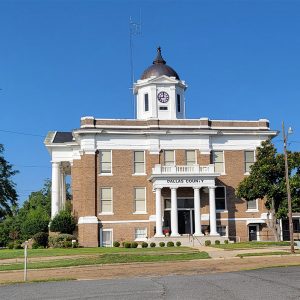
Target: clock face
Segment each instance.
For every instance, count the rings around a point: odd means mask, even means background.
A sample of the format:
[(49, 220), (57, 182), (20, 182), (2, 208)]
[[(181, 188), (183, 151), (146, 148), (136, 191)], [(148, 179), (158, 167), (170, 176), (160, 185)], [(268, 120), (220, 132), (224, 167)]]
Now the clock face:
[(167, 92), (162, 91), (158, 93), (157, 97), (158, 101), (160, 101), (162, 103), (167, 103), (169, 100), (169, 96)]

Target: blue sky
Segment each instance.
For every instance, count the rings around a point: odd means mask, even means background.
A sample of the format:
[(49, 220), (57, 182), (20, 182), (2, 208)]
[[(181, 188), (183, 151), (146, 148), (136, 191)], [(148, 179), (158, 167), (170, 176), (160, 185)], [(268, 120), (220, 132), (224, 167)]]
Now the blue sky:
[[(186, 93), (187, 118), (208, 117), (214, 119), (250, 119), (269, 118), (272, 129), (280, 130), (282, 120), (293, 127), (295, 133), (290, 138), (290, 148), (298, 151), (300, 144), (300, 128), (299, 113), (300, 89), (300, 1), (82, 1), (12, 1), (0, 0), (0, 113), (0, 141), (6, 148), (5, 156), (21, 173), (15, 177), (20, 200), (24, 201), (30, 192), (41, 188), (45, 179), (51, 177), (50, 158), (43, 144), (44, 136), (51, 130), (67, 131), (79, 127), (81, 116), (90, 115), (100, 118), (133, 118), (130, 72), (129, 29), (129, 16), (138, 21), (141, 10), (142, 18), (142, 35), (134, 38), (134, 71), (137, 79), (152, 62), (158, 45), (162, 46), (163, 57), (179, 74), (189, 87)], [(281, 152), (281, 136), (274, 141)], [(15, 134), (7, 131), (28, 133), (33, 135)]]

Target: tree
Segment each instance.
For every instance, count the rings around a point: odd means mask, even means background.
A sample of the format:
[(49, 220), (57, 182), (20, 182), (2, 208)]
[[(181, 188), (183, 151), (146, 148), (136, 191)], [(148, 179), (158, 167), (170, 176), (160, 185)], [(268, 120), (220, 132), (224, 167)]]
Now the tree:
[(75, 219), (72, 215), (70, 211), (66, 210), (61, 210), (52, 220), (50, 226), (50, 230), (53, 232), (58, 232), (63, 233), (72, 234), (75, 229), (76, 225)]
[[(246, 200), (261, 199), (265, 199), (265, 205), (268, 210), (268, 214), (267, 225), (272, 231), (276, 240), (279, 240), (280, 232), (278, 218), (287, 217), (287, 198), (285, 180), (285, 175), (284, 158), (283, 154), (278, 154), (274, 146), (270, 140), (262, 142), (262, 146), (257, 148), (256, 161), (251, 168), (250, 175), (243, 180), (239, 185), (236, 192), (237, 196)], [(296, 152), (293, 153), (289, 152), (288, 157), (289, 173), (291, 185), (291, 192), (294, 211), (300, 211), (299, 201), (300, 191), (300, 153)]]
[(3, 155), (4, 150), (4, 146), (0, 143), (0, 220), (4, 218), (7, 215), (12, 215), (12, 211), (14, 206), (17, 206), (17, 197), (18, 197), (17, 193), (15, 189), (15, 184), (12, 180), (11, 177), (17, 174), (18, 172), (17, 170), (13, 170), (13, 166), (7, 162)]

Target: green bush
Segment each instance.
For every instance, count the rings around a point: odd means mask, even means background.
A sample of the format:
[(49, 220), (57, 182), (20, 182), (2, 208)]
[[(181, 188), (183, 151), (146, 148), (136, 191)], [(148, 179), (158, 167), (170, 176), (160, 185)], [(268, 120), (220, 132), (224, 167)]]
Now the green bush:
[(8, 246), (9, 249), (13, 249), (14, 247), (14, 242), (8, 242), (7, 246)]
[(220, 245), (220, 240), (215, 240), (215, 245)]
[(161, 247), (165, 247), (165, 243), (164, 242), (160, 242), (159, 245)]
[(33, 242), (32, 245), (32, 249), (38, 249), (39, 248), (39, 244), (37, 242)]
[(174, 247), (174, 242), (170, 241), (168, 242), (167, 243), (167, 247)]
[(143, 247), (141, 248), (147, 248), (148, 247), (148, 243), (146, 242), (142, 242), (141, 246)]
[(75, 219), (71, 214), (70, 212), (66, 210), (62, 210), (54, 217), (50, 224), (50, 230), (53, 232), (57, 232), (69, 234), (72, 234), (75, 229), (76, 225)]
[(21, 228), (22, 238), (27, 239), (40, 232), (48, 232), (48, 227), (50, 219), (47, 213), (42, 207), (38, 207), (37, 209), (30, 211), (26, 217), (25, 221), (21, 223)]
[(177, 247), (180, 247), (181, 246), (181, 242), (179, 241), (177, 241), (176, 244)]
[(228, 244), (230, 242), (228, 240), (224, 240), (224, 244)]
[(138, 247), (138, 243), (136, 242), (132, 242), (131, 244), (131, 248), (137, 248)]
[(13, 250), (14, 249), (22, 249), (22, 246), (20, 242), (19, 241), (15, 241), (14, 244)]
[(152, 248), (156, 247), (156, 243), (152, 242), (150, 244), (151, 249)]
[(120, 242), (116, 241), (114, 242), (113, 243), (113, 247), (120, 247)]
[(129, 242), (125, 242), (124, 244), (124, 248), (131, 248), (131, 243)]
[(48, 243), (49, 234), (44, 232), (38, 232), (40, 233), (36, 233), (33, 237), (34, 242), (39, 246), (47, 247)]
[(211, 245), (211, 241), (210, 240), (206, 240), (205, 242), (205, 246), (210, 246)]
[(78, 242), (74, 242), (73, 244), (72, 242), (72, 248), (79, 248), (79, 243)]
[(72, 246), (72, 240), (76, 240), (76, 237), (70, 234), (60, 234), (57, 236), (50, 236), (48, 240), (49, 246), (55, 248), (71, 248)]

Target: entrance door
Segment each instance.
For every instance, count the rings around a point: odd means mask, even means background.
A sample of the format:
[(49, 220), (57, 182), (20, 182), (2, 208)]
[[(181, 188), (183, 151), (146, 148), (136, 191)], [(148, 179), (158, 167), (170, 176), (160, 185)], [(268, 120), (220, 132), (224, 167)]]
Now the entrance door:
[(186, 209), (188, 210), (178, 210), (178, 230), (179, 234), (190, 234), (194, 233), (194, 211), (190, 209)]
[(257, 226), (255, 225), (249, 225), (249, 241), (257, 241)]

